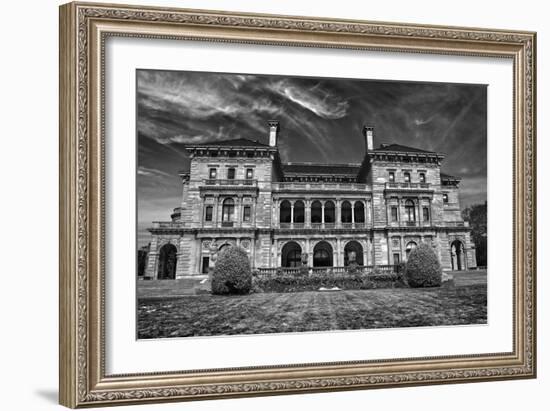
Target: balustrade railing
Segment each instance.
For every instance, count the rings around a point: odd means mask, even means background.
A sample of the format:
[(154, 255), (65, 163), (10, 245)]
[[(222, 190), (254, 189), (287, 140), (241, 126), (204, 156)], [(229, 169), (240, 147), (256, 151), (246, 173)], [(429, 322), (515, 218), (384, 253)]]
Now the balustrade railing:
[(180, 221), (156, 221), (152, 222), (152, 228), (174, 229), (181, 228), (184, 226), (184, 223)]
[(386, 189), (430, 189), (430, 184), (428, 183), (421, 183), (401, 182), (390, 182), (386, 183)]
[(243, 185), (248, 186), (257, 186), (257, 180), (253, 179), (207, 179), (203, 181), (205, 185), (222, 186), (239, 186)]
[(325, 274), (335, 276), (352, 274), (369, 275), (394, 274), (399, 272), (399, 265), (369, 265), (365, 266), (356, 266), (353, 271), (350, 266), (340, 267), (286, 267), (260, 268), (256, 269), (255, 275), (262, 277), (274, 277), (284, 275), (316, 275)]
[(367, 184), (355, 183), (339, 183), (317, 182), (279, 182), (277, 183), (272, 183), (272, 188), (274, 191), (281, 190), (330, 190), (335, 191), (341, 190), (352, 191), (363, 191), (367, 190)]
[(278, 224), (280, 229), (301, 229), (305, 228), (320, 229), (356, 229), (361, 229), (366, 227), (366, 223), (363, 222), (359, 223), (300, 223), (296, 223), (282, 222)]

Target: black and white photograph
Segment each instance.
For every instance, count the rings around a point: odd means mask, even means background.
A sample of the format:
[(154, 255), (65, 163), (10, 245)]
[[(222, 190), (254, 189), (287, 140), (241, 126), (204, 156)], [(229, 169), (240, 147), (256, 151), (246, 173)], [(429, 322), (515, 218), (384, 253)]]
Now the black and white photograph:
[(487, 324), (487, 88), (486, 84), (446, 83), (311, 77), (138, 69), (136, 73), (137, 187), (136, 311), (138, 339), (335, 331), (386, 328), (451, 326)]

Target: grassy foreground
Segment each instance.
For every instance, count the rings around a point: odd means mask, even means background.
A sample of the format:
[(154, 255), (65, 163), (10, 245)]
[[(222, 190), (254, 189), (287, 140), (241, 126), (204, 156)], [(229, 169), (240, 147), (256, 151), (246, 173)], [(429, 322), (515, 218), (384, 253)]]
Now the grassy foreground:
[(160, 298), (140, 298), (138, 302), (138, 338), (155, 338), (293, 332), (405, 327), (471, 324), (485, 324), (487, 320), (487, 296), (486, 277), (482, 274), (472, 273), (470, 277), (456, 279), (457, 286), (452, 288), (351, 290), (332, 292), (265, 293), (242, 296), (220, 296), (206, 295)]

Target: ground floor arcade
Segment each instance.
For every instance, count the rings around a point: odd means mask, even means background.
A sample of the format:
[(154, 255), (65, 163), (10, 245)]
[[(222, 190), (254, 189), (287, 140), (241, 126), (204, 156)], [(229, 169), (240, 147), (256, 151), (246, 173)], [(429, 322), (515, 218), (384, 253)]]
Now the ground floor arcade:
[(352, 261), (364, 266), (395, 265), (406, 261), (410, 252), (422, 242), (430, 243), (438, 255), (444, 270), (451, 271), (476, 267), (475, 250), (468, 231), (457, 231), (431, 230), (427, 231), (371, 230), (356, 230), (345, 232), (323, 232), (316, 230), (309, 232), (293, 232), (289, 230), (283, 231), (244, 229), (224, 232), (164, 233), (154, 234), (148, 256), (145, 277), (157, 279), (171, 279), (199, 275), (206, 275), (215, 263), (218, 253), (225, 247), (236, 245), (242, 247), (249, 255), (251, 265), (254, 269), (269, 268), (293, 268), (305, 265), (309, 267), (345, 267)]

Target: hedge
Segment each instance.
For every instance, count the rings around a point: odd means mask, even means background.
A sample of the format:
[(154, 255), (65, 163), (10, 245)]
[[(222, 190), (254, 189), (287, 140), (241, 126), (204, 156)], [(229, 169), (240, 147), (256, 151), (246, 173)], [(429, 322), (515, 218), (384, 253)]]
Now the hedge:
[(328, 288), (352, 289), (359, 290), (381, 288), (388, 288), (399, 287), (399, 275), (394, 273), (387, 273), (379, 274), (375, 273), (366, 275), (359, 272), (356, 274), (333, 274), (329, 269), (326, 272), (314, 273), (310, 275), (280, 274), (273, 276), (261, 276), (257, 274), (253, 276), (253, 292), (289, 292), (316, 291), (323, 287)]
[(415, 288), (424, 287), (436, 287), (441, 286), (442, 278), (442, 269), (437, 255), (433, 249), (432, 246), (426, 243), (423, 243), (411, 251), (408, 257), (406, 265), (405, 275), (408, 285)]
[(219, 254), (213, 271), (211, 288), (213, 294), (246, 294), (250, 292), (252, 285), (252, 276), (249, 259), (245, 250), (236, 246), (231, 246), (222, 250)]

